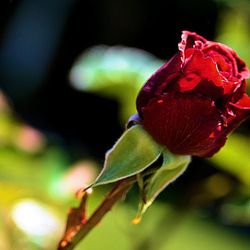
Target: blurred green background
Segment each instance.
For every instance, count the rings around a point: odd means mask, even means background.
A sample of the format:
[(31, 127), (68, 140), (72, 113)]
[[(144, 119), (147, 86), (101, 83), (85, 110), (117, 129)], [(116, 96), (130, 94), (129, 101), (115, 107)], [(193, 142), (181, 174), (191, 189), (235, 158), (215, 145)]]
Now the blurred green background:
[[(177, 44), (183, 29), (197, 32), (209, 39), (224, 43), (232, 47), (250, 66), (250, 26), (250, 1), (244, 0), (185, 1), (179, 0), (166, 3), (158, 0), (154, 1), (131, 0), (117, 1), (111, 0), (103, 1), (57, 0), (50, 0), (1, 1), (0, 12), (0, 31), (1, 35), (0, 52), (0, 238), (0, 250), (50, 250), (55, 248), (64, 230), (67, 214), (70, 207), (78, 206), (79, 200), (74, 196), (77, 190), (91, 183), (102, 167), (105, 151), (109, 149), (122, 132), (129, 116), (135, 112), (135, 98), (140, 88), (147, 78), (162, 64), (177, 51)], [(250, 120), (244, 123), (230, 136), (226, 145), (220, 152), (210, 159), (194, 158), (186, 173), (165, 190), (147, 212), (140, 224), (132, 226), (131, 222), (137, 212), (138, 193), (137, 186), (130, 191), (125, 202), (119, 203), (76, 249), (93, 250), (119, 249), (124, 250), (222, 250), (248, 250), (250, 246)], [(95, 189), (89, 200), (89, 214), (111, 187), (108, 185)]]

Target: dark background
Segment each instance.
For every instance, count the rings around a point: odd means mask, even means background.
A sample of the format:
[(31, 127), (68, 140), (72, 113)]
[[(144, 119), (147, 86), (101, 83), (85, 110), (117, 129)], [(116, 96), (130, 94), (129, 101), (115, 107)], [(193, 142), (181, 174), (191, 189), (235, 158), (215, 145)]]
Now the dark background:
[(176, 51), (182, 30), (194, 31), (212, 40), (214, 36), (218, 13), (224, 6), (213, 1), (202, 1), (196, 0), (188, 1), (180, 0), (172, 1), (118, 0), (97, 1), (63, 0), (57, 1), (41, 0), (31, 1), (27, 0), (19, 1), (1, 1), (0, 14), (0, 32), (1, 36), (0, 59), (0, 86), (9, 97), (17, 114), (27, 122), (49, 134), (67, 148), (74, 158), (85, 154), (93, 154), (97, 157), (102, 158), (104, 153), (120, 135), (122, 131), (117, 118), (118, 107), (115, 101), (76, 91), (69, 84), (68, 73), (76, 57), (88, 47), (99, 44), (116, 45), (122, 45), (140, 48), (150, 52), (162, 59), (166, 59), (172, 56)]

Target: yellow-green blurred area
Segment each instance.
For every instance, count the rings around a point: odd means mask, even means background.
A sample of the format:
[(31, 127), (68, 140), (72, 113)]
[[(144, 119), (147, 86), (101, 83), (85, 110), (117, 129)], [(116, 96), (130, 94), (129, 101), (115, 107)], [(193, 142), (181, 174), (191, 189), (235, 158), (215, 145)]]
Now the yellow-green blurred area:
[[(1, 41), (0, 52), (0, 136), (0, 250), (53, 250), (62, 236), (70, 207), (77, 207), (80, 201), (74, 196), (78, 190), (85, 187), (93, 181), (102, 167), (105, 151), (109, 149), (122, 132), (127, 119), (136, 112), (135, 101), (138, 91), (149, 76), (162, 64), (176, 52), (182, 29), (190, 30), (233, 47), (250, 67), (250, 0), (169, 1), (166, 6), (166, 1), (121, 1), (39, 0), (14, 1), (0, 2)], [(246, 120), (229, 138), (225, 146), (212, 159), (202, 159), (194, 158), (187, 171), (164, 191), (145, 214), (140, 224), (134, 226), (131, 222), (136, 215), (138, 198), (138, 188), (134, 187), (129, 193), (126, 200), (117, 204), (76, 249), (81, 250), (235, 250), (250, 250), (250, 120)], [(96, 187), (89, 198), (88, 215), (97, 206), (112, 185)]]
[[(205, 249), (210, 250), (229, 249), (249, 249), (248, 226), (250, 222), (250, 203), (248, 165), (248, 149), (246, 143), (249, 138), (234, 134), (225, 148), (212, 161), (217, 165), (213, 166), (221, 168), (227, 173), (216, 173), (194, 184), (191, 193), (188, 197), (172, 198), (156, 202), (145, 215), (141, 223), (137, 225), (130, 223), (136, 214), (135, 189), (128, 196), (128, 203), (124, 202), (113, 209), (107, 216), (76, 249), (119, 249), (124, 250), (135, 249), (157, 249), (161, 250), (170, 249)], [(28, 250), (46, 250), (55, 249), (57, 243), (64, 230), (67, 212), (71, 206), (77, 206), (78, 202), (75, 196), (76, 191), (92, 182), (98, 172), (98, 166), (95, 161), (88, 159), (83, 159), (70, 165), (65, 151), (58, 146), (49, 144), (46, 137), (40, 132), (16, 118), (5, 97), (1, 92), (0, 99), (0, 195), (1, 199), (0, 210), (1, 221), (0, 226), (0, 249), (7, 250), (21, 249)], [(109, 187), (98, 187), (90, 197), (89, 210), (93, 210)], [(216, 218), (207, 210), (212, 203), (222, 198), (226, 198), (219, 203)], [(236, 187), (232, 180), (228, 177), (227, 171), (239, 180)], [(170, 188), (170, 194), (175, 195), (175, 183)], [(226, 196), (233, 191), (237, 193), (230, 196)], [(181, 183), (181, 177), (177, 182)]]

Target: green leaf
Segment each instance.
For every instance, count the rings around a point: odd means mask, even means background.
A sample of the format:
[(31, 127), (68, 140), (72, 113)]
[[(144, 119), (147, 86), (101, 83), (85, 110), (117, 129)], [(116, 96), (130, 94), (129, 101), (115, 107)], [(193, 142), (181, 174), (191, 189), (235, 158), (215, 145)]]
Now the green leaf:
[(107, 86), (115, 87), (118, 85), (135, 85), (140, 88), (142, 85), (156, 69), (160, 67), (164, 62), (148, 52), (140, 49), (130, 47), (118, 46), (111, 46), (99, 45), (87, 49), (75, 62), (70, 72), (70, 79), (74, 87), (80, 90), (90, 91), (98, 93), (104, 96), (113, 96), (121, 94), (128, 97), (127, 92), (120, 93), (112, 91), (112, 89), (106, 89)]
[(136, 109), (134, 104), (138, 93), (144, 83), (156, 69), (157, 70), (164, 62), (146, 51), (135, 48), (120, 46), (111, 46), (99, 45), (87, 49), (77, 60), (74, 64), (70, 72), (70, 80), (73, 86), (77, 89), (97, 94), (109, 98), (113, 98), (119, 102), (121, 111), (119, 113), (123, 125), (129, 116), (136, 112)]
[(175, 156), (166, 151), (163, 154), (164, 159), (163, 164), (152, 176), (147, 183), (145, 188), (146, 206), (150, 206), (154, 200), (159, 194), (159, 193), (165, 189), (167, 185), (174, 181), (185, 171), (187, 167), (190, 162), (191, 157), (189, 156)]
[(116, 143), (111, 150), (107, 152), (103, 170), (102, 171), (93, 185), (94, 186), (105, 184), (117, 181), (133, 175), (137, 174), (141, 172), (151, 165), (161, 155), (162, 147), (156, 143), (150, 135), (139, 125), (135, 125), (126, 131)]
[(162, 153), (163, 155), (163, 161), (162, 166), (157, 169), (150, 177), (145, 180), (143, 190), (141, 191), (142, 195), (141, 203), (139, 205), (139, 210), (137, 215), (133, 222), (133, 223), (137, 224), (140, 220), (142, 215), (160, 193), (162, 191), (171, 183), (174, 181), (185, 171), (191, 160), (191, 156), (185, 156), (175, 155), (171, 153), (165, 149)]

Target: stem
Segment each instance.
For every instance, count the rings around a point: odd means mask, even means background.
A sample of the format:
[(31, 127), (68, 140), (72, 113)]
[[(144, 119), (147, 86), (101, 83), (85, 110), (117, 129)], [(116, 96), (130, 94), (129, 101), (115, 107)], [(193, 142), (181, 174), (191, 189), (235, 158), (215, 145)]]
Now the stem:
[(108, 194), (103, 201), (88, 220), (83, 224), (81, 224), (79, 229), (73, 233), (74, 234), (70, 236), (70, 240), (67, 239), (67, 233), (59, 243), (58, 250), (72, 250), (82, 239), (86, 237), (86, 236), (101, 220), (104, 216), (113, 206), (116, 202), (117, 202), (128, 192), (132, 185), (136, 180), (135, 176), (119, 181)]

